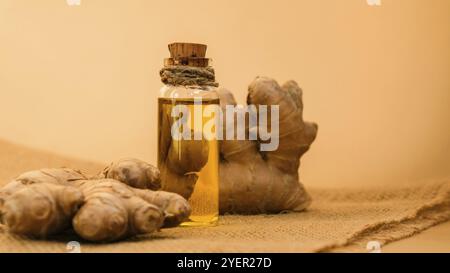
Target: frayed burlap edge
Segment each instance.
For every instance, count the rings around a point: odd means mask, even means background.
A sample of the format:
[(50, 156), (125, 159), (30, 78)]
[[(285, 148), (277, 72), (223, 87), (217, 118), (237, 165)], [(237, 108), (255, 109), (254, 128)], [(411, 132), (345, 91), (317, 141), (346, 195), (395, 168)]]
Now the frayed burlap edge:
[(379, 242), (381, 247), (389, 243), (413, 236), (427, 229), (450, 220), (450, 183), (443, 183), (443, 188), (439, 194), (432, 200), (420, 206), (415, 210), (407, 215), (399, 219), (388, 221), (382, 221), (368, 225), (364, 228), (354, 233), (348, 237), (338, 241), (320, 246), (312, 251), (322, 253), (325, 252), (351, 252), (356, 249), (361, 249), (369, 241), (374, 241)]

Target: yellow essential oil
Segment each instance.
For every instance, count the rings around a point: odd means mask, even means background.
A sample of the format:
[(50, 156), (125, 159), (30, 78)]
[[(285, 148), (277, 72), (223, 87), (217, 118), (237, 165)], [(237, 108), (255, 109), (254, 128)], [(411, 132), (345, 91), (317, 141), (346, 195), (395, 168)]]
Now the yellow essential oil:
[[(192, 208), (192, 212), (189, 220), (183, 223), (182, 226), (207, 226), (216, 225), (218, 221), (219, 209), (219, 147), (217, 138), (208, 134), (212, 132), (202, 131), (208, 123), (215, 122), (216, 115), (206, 116), (203, 114), (206, 107), (214, 106), (219, 107), (219, 99), (201, 99), (201, 105), (195, 105), (196, 101), (192, 98), (175, 99), (171, 98), (159, 98), (158, 109), (158, 145), (159, 149), (158, 156), (158, 165), (160, 169), (168, 169), (176, 171), (180, 168), (180, 163), (184, 157), (193, 160), (201, 160), (202, 164), (202, 168), (198, 171), (185, 173), (197, 176), (192, 193), (188, 200)], [(191, 139), (187, 140), (183, 139), (174, 139), (171, 135), (172, 126), (180, 119), (180, 116), (172, 116), (173, 109), (178, 105), (183, 105), (187, 110), (188, 128), (183, 128), (192, 133)], [(185, 146), (188, 145), (206, 151), (205, 160), (199, 159), (200, 155), (187, 153), (197, 152)], [(176, 155), (179, 160), (177, 164), (173, 163), (169, 160), (169, 150), (175, 151)], [(194, 135), (197, 129), (202, 129), (201, 135), (202, 140), (195, 140)], [(169, 135), (171, 139), (169, 144), (167, 140)], [(182, 172), (185, 171), (181, 165)]]

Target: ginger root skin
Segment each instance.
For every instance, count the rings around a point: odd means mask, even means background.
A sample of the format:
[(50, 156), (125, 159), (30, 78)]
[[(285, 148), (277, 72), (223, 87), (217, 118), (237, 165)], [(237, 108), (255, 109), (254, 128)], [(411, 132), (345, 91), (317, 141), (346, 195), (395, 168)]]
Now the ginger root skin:
[(70, 227), (72, 218), (84, 201), (84, 198), (80, 190), (70, 185), (70, 181), (81, 179), (86, 179), (86, 177), (77, 171), (65, 168), (57, 169), (45, 169), (23, 173), (15, 179), (0, 189), (0, 223), (3, 223), (9, 231), (18, 234), (39, 238), (44, 238), (61, 232)]
[[(65, 168), (45, 169), (24, 173), (0, 189), (0, 222), (12, 233), (39, 238), (44, 238), (61, 233), (72, 226), (77, 234), (84, 239), (93, 242), (109, 242), (123, 239), (137, 235), (151, 233), (158, 230), (162, 227), (173, 227), (188, 219), (191, 209), (188, 202), (179, 194), (132, 187), (128, 185), (151, 188), (155, 188), (160, 182), (159, 172), (152, 166), (139, 160), (131, 159), (124, 159), (110, 165), (107, 173), (103, 172), (91, 179), (77, 171)], [(113, 175), (120, 180), (99, 177)], [(124, 171), (125, 168), (132, 171)]]
[(74, 217), (72, 222), (75, 232), (85, 240), (96, 242), (111, 242), (130, 237), (135, 235), (151, 233), (158, 230), (162, 226), (164, 219), (164, 212), (157, 206), (147, 202), (135, 194), (132, 188), (116, 180), (110, 179), (102, 179), (100, 180), (81, 180), (73, 182), (83, 193), (85, 197), (85, 203)]
[[(257, 77), (249, 86), (247, 102), (256, 106), (263, 105), (279, 105), (279, 147), (275, 151), (261, 152), (258, 147), (263, 142), (259, 140), (255, 141), (245, 140), (226, 140), (221, 142), (220, 183), (220, 213), (252, 214), (265, 213), (276, 213), (288, 211), (302, 211), (310, 205), (311, 198), (299, 181), (298, 169), (300, 165), (300, 158), (307, 151), (317, 135), (318, 124), (303, 121), (303, 112), (302, 91), (296, 82), (290, 81), (281, 86), (274, 80), (266, 77)], [(237, 105), (231, 92), (225, 89), (218, 90), (223, 110), (225, 110), (225, 105)], [(225, 129), (233, 125), (226, 119), (224, 128)], [(257, 128), (250, 128), (246, 130), (254, 130)]]
[(50, 235), (59, 233), (69, 228), (72, 219), (84, 202), (84, 197), (80, 190), (75, 187), (58, 185), (49, 183), (37, 183), (30, 186), (21, 188), (6, 199), (1, 209), (1, 220), (10, 232), (37, 238), (46, 238)]
[[(144, 190), (144, 187), (137, 187), (135, 182), (134, 177), (142, 177), (141, 185), (149, 185), (146, 187), (152, 189), (152, 185), (160, 185), (161, 181), (160, 175), (164, 174), (165, 168), (160, 172), (158, 169), (147, 163), (138, 159), (123, 159), (112, 163), (107, 169), (106, 177), (108, 177), (112, 174), (116, 174), (123, 173), (125, 167), (130, 170), (133, 170), (133, 175), (118, 175), (114, 176), (114, 179), (133, 187), (133, 192), (146, 201), (159, 207), (164, 213), (165, 218), (163, 227), (174, 227), (187, 220), (191, 213), (191, 208), (187, 200), (180, 194), (175, 191), (168, 191), (163, 186), (162, 190), (157, 191), (151, 190)], [(176, 175), (173, 171), (169, 174), (174, 176), (170, 183), (181, 183), (186, 181), (191, 176), (192, 184), (194, 184), (198, 176), (194, 174), (184, 175)], [(175, 180), (181, 176), (183, 181)], [(105, 175), (105, 170), (100, 176)], [(125, 173), (132, 173), (129, 171), (125, 171)]]
[[(204, 137), (200, 140), (174, 140), (171, 135), (171, 129), (174, 121), (171, 115), (171, 107), (159, 114), (163, 116), (162, 117), (160, 126), (161, 134), (159, 141), (159, 160), (158, 165), (161, 172), (162, 190), (179, 194), (188, 200), (193, 192), (196, 183), (198, 179), (197, 173), (204, 167), (208, 160), (209, 150), (208, 143)], [(194, 130), (191, 129), (191, 135), (194, 135)]]
[(125, 158), (111, 164), (103, 170), (100, 174), (95, 177), (99, 179), (102, 178), (114, 179), (122, 182), (132, 187), (137, 188), (144, 189), (157, 190), (161, 189), (161, 185), (160, 172), (157, 168), (141, 160), (130, 158)]
[(188, 219), (191, 213), (191, 208), (187, 200), (178, 194), (169, 192), (161, 191), (149, 191), (138, 189), (133, 189), (134, 193), (147, 202), (155, 205), (164, 212), (164, 221), (163, 226), (164, 228), (175, 227)]

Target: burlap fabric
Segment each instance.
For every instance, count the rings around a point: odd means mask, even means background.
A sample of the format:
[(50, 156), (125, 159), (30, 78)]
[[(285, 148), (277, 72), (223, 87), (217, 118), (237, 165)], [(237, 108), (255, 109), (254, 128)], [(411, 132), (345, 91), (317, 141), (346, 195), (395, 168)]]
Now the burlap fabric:
[[(377, 241), (383, 244), (411, 236), (439, 223), (450, 220), (450, 179), (402, 187), (353, 189), (309, 189), (314, 202), (307, 212), (275, 215), (243, 216), (225, 216), (221, 217), (219, 226), (208, 228), (181, 228), (167, 229), (155, 234), (143, 236), (112, 244), (93, 244), (81, 241), (81, 252), (293, 252), (352, 251), (365, 252), (367, 241)], [(58, 167), (62, 166), (76, 168), (88, 173), (94, 173), (102, 169), (103, 165), (66, 158), (0, 141), (0, 184), (6, 183), (17, 175), (24, 171), (46, 167)], [(44, 241), (33, 240), (10, 234), (0, 227), (0, 252), (67, 252), (67, 242), (80, 239), (69, 233)]]

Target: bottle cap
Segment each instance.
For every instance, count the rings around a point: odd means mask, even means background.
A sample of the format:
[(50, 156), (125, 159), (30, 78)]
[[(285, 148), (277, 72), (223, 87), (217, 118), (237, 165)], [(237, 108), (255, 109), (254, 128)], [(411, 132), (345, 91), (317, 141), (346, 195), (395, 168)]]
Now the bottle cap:
[(170, 53), (170, 58), (164, 59), (164, 65), (168, 66), (176, 65), (181, 66), (208, 67), (210, 59), (206, 58), (207, 45), (194, 43), (173, 43), (168, 45)]

